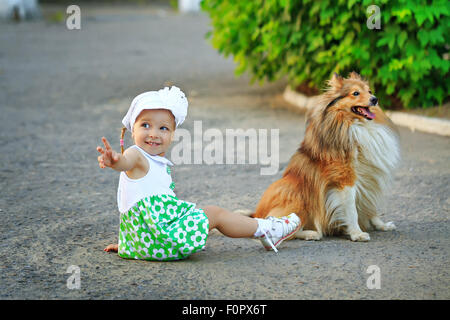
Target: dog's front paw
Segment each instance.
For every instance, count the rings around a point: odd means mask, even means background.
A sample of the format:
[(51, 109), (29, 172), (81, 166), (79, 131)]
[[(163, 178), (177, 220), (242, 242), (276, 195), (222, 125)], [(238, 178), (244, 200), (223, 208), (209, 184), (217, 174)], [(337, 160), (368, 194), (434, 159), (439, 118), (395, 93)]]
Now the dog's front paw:
[(383, 231), (391, 231), (396, 229), (396, 228), (395, 224), (391, 221), (392, 222), (382, 223), (376, 226), (376, 230)]
[(295, 238), (296, 238), (309, 241), (311, 240), (315, 240), (316, 241), (321, 240), (322, 236), (319, 232), (311, 230), (300, 230), (295, 234)]
[(370, 238), (369, 234), (365, 232), (361, 232), (357, 231), (358, 232), (352, 232), (350, 233), (350, 237), (352, 241), (366, 242), (370, 240)]
[(396, 229), (396, 228), (395, 224), (391, 221), (391, 222), (384, 223), (380, 218), (376, 217), (375, 217), (371, 219), (371, 222), (376, 230), (381, 231), (391, 231)]
[(391, 221), (392, 222), (387, 222), (384, 227), (384, 231), (389, 231), (396, 230), (396, 228), (395, 224)]

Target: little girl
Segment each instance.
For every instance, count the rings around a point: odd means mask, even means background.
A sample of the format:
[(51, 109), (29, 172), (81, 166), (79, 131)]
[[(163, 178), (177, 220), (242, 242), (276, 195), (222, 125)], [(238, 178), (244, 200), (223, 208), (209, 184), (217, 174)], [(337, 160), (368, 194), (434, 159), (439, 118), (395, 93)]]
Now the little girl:
[[(99, 154), (98, 161), (100, 168), (109, 167), (120, 172), (117, 200), (120, 213), (120, 223), (118, 244), (110, 244), (103, 250), (117, 252), (121, 258), (153, 260), (173, 260), (182, 259), (204, 248), (209, 231), (216, 228), (225, 235), (233, 238), (244, 237), (252, 237), (259, 238), (267, 250), (272, 249), (276, 251), (281, 242), (294, 234), (300, 227), (300, 221), (296, 214), (281, 218), (254, 219), (214, 206), (208, 206), (201, 209), (192, 203), (178, 199), (173, 191), (174, 187), (169, 166), (174, 165), (164, 157), (172, 141), (175, 130), (184, 120), (187, 114), (188, 103), (184, 94), (179, 88), (172, 86), (157, 91), (145, 92), (134, 98), (126, 115), (122, 121), (123, 125), (121, 141), (122, 154), (113, 151), (107, 139), (102, 137), (104, 148), (96, 147)], [(135, 144), (123, 152), (123, 137), (126, 129), (132, 133)]]

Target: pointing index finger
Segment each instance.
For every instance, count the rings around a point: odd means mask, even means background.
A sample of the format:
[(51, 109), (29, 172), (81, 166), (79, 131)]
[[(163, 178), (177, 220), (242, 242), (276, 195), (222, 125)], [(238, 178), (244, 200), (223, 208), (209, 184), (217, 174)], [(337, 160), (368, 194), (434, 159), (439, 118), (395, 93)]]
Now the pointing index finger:
[(107, 150), (111, 150), (112, 149), (109, 143), (105, 137), (102, 137), (102, 140)]

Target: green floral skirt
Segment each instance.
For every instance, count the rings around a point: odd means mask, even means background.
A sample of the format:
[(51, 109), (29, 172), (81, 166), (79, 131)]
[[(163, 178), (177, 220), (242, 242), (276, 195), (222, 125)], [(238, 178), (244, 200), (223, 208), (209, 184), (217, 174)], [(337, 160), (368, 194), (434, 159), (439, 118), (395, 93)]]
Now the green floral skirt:
[(123, 258), (166, 261), (183, 259), (196, 252), (204, 248), (208, 234), (209, 228), (209, 221), (203, 210), (199, 208), (195, 208), (195, 204), (177, 199), (176, 197), (169, 195), (158, 195), (145, 198), (140, 201), (127, 212), (120, 214), (120, 227), (119, 234), (118, 255)]

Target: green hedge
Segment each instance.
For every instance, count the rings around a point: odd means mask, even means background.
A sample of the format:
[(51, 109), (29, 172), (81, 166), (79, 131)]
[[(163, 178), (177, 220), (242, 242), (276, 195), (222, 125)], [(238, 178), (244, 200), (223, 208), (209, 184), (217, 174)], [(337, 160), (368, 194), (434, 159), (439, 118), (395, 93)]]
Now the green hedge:
[[(210, 14), (213, 30), (207, 34), (215, 48), (227, 57), (231, 53), (237, 63), (236, 75), (240, 75), (248, 69), (252, 75), (252, 81), (272, 81), (286, 77), (292, 86), (305, 85), (321, 89), (333, 71), (345, 75), (354, 70), (369, 79), (384, 107), (427, 107), (449, 101), (450, 82), (449, 71), (450, 6), (448, 0), (415, 1), (411, 0), (384, 1), (366, 0), (362, 1), (306, 0), (203, 0), (201, 8)], [(375, 3), (380, 9), (381, 29), (369, 29), (366, 22), (374, 12), (367, 12), (367, 8)]]

